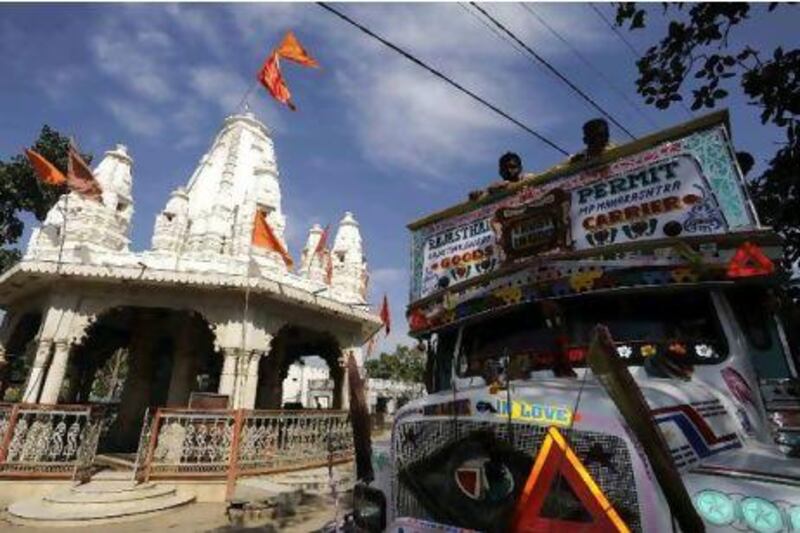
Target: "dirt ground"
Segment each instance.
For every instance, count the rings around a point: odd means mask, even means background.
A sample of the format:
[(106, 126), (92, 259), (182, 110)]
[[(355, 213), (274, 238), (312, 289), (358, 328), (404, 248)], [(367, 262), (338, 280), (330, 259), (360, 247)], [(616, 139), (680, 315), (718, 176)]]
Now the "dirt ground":
[(274, 519), (247, 527), (235, 527), (230, 525), (226, 513), (227, 504), (223, 503), (195, 503), (142, 520), (90, 526), (61, 528), (48, 528), (21, 526), (10, 523), (3, 516), (0, 520), (0, 531), (7, 531), (15, 533), (56, 533), (60, 532), (105, 533), (113, 530), (116, 533), (132, 533), (165, 532), (176, 533), (211, 532), (228, 533), (250, 531), (258, 531), (262, 532), (277, 531), (288, 533), (307, 533), (320, 530), (327, 524), (333, 521), (335, 510), (333, 505), (323, 500), (299, 506), (296, 515), (280, 521)]

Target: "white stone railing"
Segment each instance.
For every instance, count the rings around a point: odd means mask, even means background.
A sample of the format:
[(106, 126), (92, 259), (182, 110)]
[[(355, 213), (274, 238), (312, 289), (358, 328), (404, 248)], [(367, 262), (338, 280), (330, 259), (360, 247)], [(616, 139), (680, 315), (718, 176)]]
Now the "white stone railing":
[(2, 439), (0, 446), (0, 477), (73, 477), (75, 473), (93, 462), (100, 434), (101, 420), (93, 415), (91, 405), (52, 405), (16, 404), (0, 406), (0, 428)]
[(140, 454), (144, 462), (145, 477), (200, 476), (224, 476), (229, 467), (234, 436), (235, 412), (230, 410), (194, 410), (177, 408), (175, 409), (158, 409), (150, 425), (148, 440), (139, 444), (147, 446), (146, 453)]
[(297, 469), (324, 465), (330, 462), (338, 463), (352, 458), (353, 445), (352, 432), (347, 412), (322, 411), (249, 411), (245, 413), (239, 443), (238, 456), (236, 462), (239, 475), (263, 473), (272, 471)]
[(352, 433), (348, 415), (345, 411), (278, 411), (163, 408), (157, 410), (150, 423), (143, 432), (137, 457), (139, 479), (199, 477), (228, 478), (230, 490), (237, 477), (302, 469), (350, 461), (353, 455)]

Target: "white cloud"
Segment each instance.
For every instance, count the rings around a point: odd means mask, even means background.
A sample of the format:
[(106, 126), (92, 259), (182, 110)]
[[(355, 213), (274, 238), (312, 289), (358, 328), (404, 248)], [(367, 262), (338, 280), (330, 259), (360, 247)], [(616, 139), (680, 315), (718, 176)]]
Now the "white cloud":
[(97, 67), (127, 89), (146, 99), (158, 102), (163, 102), (173, 97), (173, 91), (165, 63), (162, 59), (170, 53), (170, 39), (167, 35), (152, 28), (132, 26), (131, 21), (137, 20), (127, 12), (127, 16), (117, 16), (107, 19), (90, 41), (90, 47)]
[(227, 68), (213, 65), (204, 65), (190, 68), (188, 72), (190, 84), (197, 94), (209, 101), (213, 102), (219, 106), (221, 110), (228, 112), (234, 110), (241, 100), (247, 90), (248, 84), (239, 74)]
[(257, 53), (262, 51), (273, 43), (277, 43), (277, 39), (287, 28), (298, 28), (308, 23), (323, 11), (315, 5), (284, 3), (239, 3), (228, 6), (238, 34), (242, 36), (245, 42), (252, 43), (252, 47)]
[(153, 136), (158, 134), (162, 131), (163, 125), (160, 119), (155, 115), (151, 113), (141, 106), (128, 101), (124, 101), (115, 99), (109, 99), (103, 102), (105, 107), (109, 110), (119, 123), (135, 134), (147, 136)]
[(170, 18), (170, 26), (180, 28), (188, 36), (190, 40), (202, 42), (206, 45), (206, 49), (219, 58), (224, 53), (226, 41), (220, 37), (227, 34), (220, 30), (219, 19), (215, 17), (216, 8), (210, 6), (202, 5), (170, 4), (165, 7), (165, 11)]
[(357, 135), (365, 156), (376, 164), (412, 170), (446, 179), (448, 167), (457, 159), (476, 161), (485, 156), (480, 150), (468, 149), (481, 147), (481, 140), (508, 127), (490, 113), (476, 106), (465, 96), (457, 94), (430, 75), (401, 66), (397, 66), (358, 84), (352, 94), (351, 118), (357, 125)]
[(59, 103), (63, 102), (71, 96), (75, 86), (83, 76), (81, 70), (76, 67), (67, 65), (56, 69), (51, 69), (37, 75), (36, 83), (52, 101)]
[(370, 274), (370, 280), (373, 284), (382, 286), (395, 284), (404, 281), (407, 276), (407, 272), (405, 269), (393, 268), (377, 268), (379, 269), (372, 270)]

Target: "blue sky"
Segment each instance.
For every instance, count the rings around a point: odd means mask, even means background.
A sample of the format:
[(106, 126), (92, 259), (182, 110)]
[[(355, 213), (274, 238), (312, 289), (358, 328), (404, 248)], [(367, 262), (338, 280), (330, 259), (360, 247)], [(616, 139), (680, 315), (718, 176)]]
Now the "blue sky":
[[(235, 109), (265, 57), (286, 30), (291, 28), (324, 68), (316, 71), (284, 64), (284, 74), (300, 111), (293, 113), (272, 101), (260, 87), (249, 98), (252, 110), (272, 128), (277, 151), (290, 251), (297, 258), (311, 223), (336, 224), (345, 210), (352, 210), (360, 223), (372, 273), (371, 300), (377, 304), (385, 291), (389, 294), (395, 331), (381, 346), (405, 341), (409, 239), (405, 223), (464, 199), (468, 192), (496, 179), (496, 158), (508, 149), (521, 154), (526, 171), (541, 170), (561, 160), (558, 153), (313, 4), (12, 4), (0, 5), (0, 157), (7, 158), (33, 142), (44, 122), (78, 139), (82, 149), (98, 156), (118, 142), (126, 144), (135, 161), (133, 249), (149, 248), (154, 218), (174, 188), (185, 183), (225, 117)], [(581, 148), (580, 124), (598, 114), (543, 70), (484, 27), (458, 3), (441, 4), (341, 4), (337, 7), (477, 92), (573, 153)], [(574, 45), (634, 101), (636, 71), (632, 55), (587, 4), (534, 4), (535, 11)], [(518, 4), (487, 4), (485, 8), (599, 101), (637, 136), (654, 131), (653, 127), (590, 70)], [(783, 7), (766, 18), (763, 5), (754, 7), (753, 19), (735, 29), (730, 41), (770, 51), (776, 46), (797, 47), (798, 9)], [(759, 168), (774, 152), (782, 133), (759, 125), (758, 110), (748, 105), (738, 87), (729, 87), (734, 141), (737, 147), (752, 152)], [(625, 35), (641, 51), (659, 40), (667, 22), (656, 5), (648, 29)], [(639, 104), (651, 121), (664, 128), (689, 118), (680, 107), (663, 112)], [(627, 137), (612, 128), (612, 139), (623, 143)], [(613, 7), (603, 3), (599, 8), (611, 19)]]

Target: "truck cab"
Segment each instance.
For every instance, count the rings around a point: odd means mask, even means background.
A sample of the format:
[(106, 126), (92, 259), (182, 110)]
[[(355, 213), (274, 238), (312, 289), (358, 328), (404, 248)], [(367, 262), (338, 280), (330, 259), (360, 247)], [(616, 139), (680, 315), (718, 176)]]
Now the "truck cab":
[(412, 222), (410, 330), (427, 348), (427, 396), (404, 406), (395, 416), (388, 460), (376, 465), (377, 484), (386, 497), (390, 531), (478, 530), (483, 531), (674, 531), (677, 523), (633, 425), (642, 421), (625, 419), (587, 363), (594, 326), (604, 324), (613, 339), (613, 356), (623, 362), (650, 411), (641, 419), (657, 427), (694, 508), (708, 530), (800, 531), (800, 460), (791, 457), (797, 449), (795, 429), (800, 423), (796, 366), (777, 310), (785, 274), (780, 270), (781, 244), (777, 234), (759, 225), (731, 146), (726, 112), (719, 112), (606, 151), (598, 157), (579, 159), (524, 178), (508, 188)]

